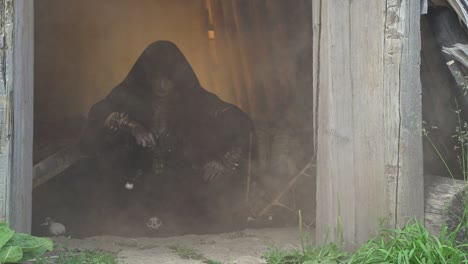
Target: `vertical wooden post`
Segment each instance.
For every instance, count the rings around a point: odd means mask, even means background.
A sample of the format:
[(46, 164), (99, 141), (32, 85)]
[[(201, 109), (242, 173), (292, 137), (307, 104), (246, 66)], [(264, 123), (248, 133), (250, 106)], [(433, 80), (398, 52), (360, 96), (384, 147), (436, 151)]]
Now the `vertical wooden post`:
[(30, 232), (31, 220), (32, 167), (33, 113), (33, 59), (34, 55), (33, 0), (1, 0), (0, 5), (0, 113), (0, 219), (9, 222), (12, 228), (20, 232)]
[(386, 219), (388, 227), (401, 226), (410, 218), (424, 219), (424, 203), (421, 122), (421, 88), (419, 76), (420, 54), (420, 1), (402, 0), (365, 0), (359, 1), (337, 0), (313, 1), (316, 14), (320, 14), (320, 30), (314, 30), (316, 41), (313, 49), (320, 51), (316, 58), (318, 104), (316, 116), (318, 121), (317, 142), (318, 150), (317, 165), (317, 243), (323, 241), (328, 234), (332, 238), (343, 238), (346, 245), (363, 243), (379, 228), (379, 220)]

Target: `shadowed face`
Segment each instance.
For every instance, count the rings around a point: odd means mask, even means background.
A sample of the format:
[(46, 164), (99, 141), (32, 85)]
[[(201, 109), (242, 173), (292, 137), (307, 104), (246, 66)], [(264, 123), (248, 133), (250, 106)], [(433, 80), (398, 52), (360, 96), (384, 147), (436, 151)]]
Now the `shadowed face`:
[(158, 78), (152, 81), (152, 88), (153, 94), (159, 97), (165, 97), (172, 93), (174, 89), (175, 86), (173, 81), (170, 80), (165, 78)]

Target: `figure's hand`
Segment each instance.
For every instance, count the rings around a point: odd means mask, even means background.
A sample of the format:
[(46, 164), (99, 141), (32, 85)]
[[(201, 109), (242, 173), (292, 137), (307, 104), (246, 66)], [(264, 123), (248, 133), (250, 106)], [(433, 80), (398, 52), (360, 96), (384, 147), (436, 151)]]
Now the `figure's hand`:
[(155, 145), (155, 140), (152, 134), (140, 125), (136, 125), (133, 129), (132, 127), (131, 133), (135, 139), (138, 145), (142, 146), (143, 147), (151, 147)]
[(226, 173), (226, 168), (221, 162), (214, 160), (209, 162), (203, 167), (203, 180), (206, 181), (212, 181), (216, 179)]

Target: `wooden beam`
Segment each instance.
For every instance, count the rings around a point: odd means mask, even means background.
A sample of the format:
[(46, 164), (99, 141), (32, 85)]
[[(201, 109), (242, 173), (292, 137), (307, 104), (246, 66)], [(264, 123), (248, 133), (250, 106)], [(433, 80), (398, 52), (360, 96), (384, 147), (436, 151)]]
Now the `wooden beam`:
[(30, 232), (31, 224), (32, 163), (33, 93), (33, 0), (2, 0), (0, 4), (0, 14), (2, 39), (0, 53), (1, 60), (0, 75), (0, 184), (0, 199), (1, 203), (0, 210), (0, 218), (10, 223), (11, 227), (20, 232)]
[(33, 127), (34, 61), (34, 0), (12, 0), (14, 11), (14, 30), (13, 65), (13, 128), (12, 147), (13, 153), (9, 202), (10, 200), (9, 221), (11, 226), (20, 232), (25, 232), (29, 233), (31, 229), (32, 195), (32, 167), (33, 163), (32, 159), (33, 147)]
[(80, 150), (78, 144), (73, 144), (75, 145), (68, 146), (58, 151), (54, 154), (50, 156), (38, 163), (34, 165), (33, 170), (33, 188), (35, 188), (42, 184), (43, 184), (62, 173), (81, 158)]
[[(467, 205), (468, 186), (464, 180), (458, 180), (447, 177), (443, 177), (432, 175), (425, 175), (425, 226), (430, 233), (434, 235), (440, 234), (442, 227), (446, 225), (450, 232), (454, 232), (461, 223), (461, 220), (464, 219), (463, 223), (466, 223), (465, 209)], [(458, 241), (462, 242), (466, 240), (466, 224), (460, 230), (457, 236)]]
[(365, 0), (361, 1), (327, 0), (321, 2), (320, 22), (321, 30), (314, 30), (314, 38), (319, 37), (318, 44), (320, 50), (317, 76), (318, 80), (318, 113), (317, 208), (317, 241), (323, 241), (326, 237), (343, 239), (347, 247), (365, 242), (379, 227), (379, 220), (386, 219), (389, 227), (404, 224), (410, 218), (423, 219), (424, 209), (421, 121), (421, 87), (419, 79), (419, 68), (420, 38), (419, 34), (420, 2), (407, 0), (389, 0), (385, 1)]
[[(399, 169), (396, 188), (397, 194), (397, 201), (391, 207), (395, 206), (396, 210), (395, 220), (396, 225), (403, 226), (406, 222), (412, 218), (416, 218), (422, 221), (424, 220), (424, 188), (423, 165), (422, 142), (422, 109), (421, 92), (420, 69), (421, 60), (420, 56), (421, 46), (420, 17), (420, 5), (415, 1), (405, 1), (395, 0), (395, 4), (400, 8), (392, 10), (394, 7), (392, 1), (387, 1), (387, 11), (391, 10), (396, 12), (391, 16), (396, 19), (393, 23), (390, 16), (387, 19), (386, 29), (390, 25), (398, 25), (398, 32), (388, 32), (384, 39), (399, 36), (401, 45), (401, 64), (399, 65), (400, 71), (396, 76), (385, 76), (392, 79), (399, 79), (399, 105), (400, 127), (398, 150), (398, 167)], [(395, 56), (390, 51), (384, 55), (388, 58)]]
[(11, 163), (11, 155), (12, 151), (11, 146), (11, 136), (13, 128), (11, 122), (11, 110), (12, 106), (11, 97), (12, 82), (11, 73), (12, 54), (13, 34), (13, 16), (12, 1), (1, 0), (0, 3), (0, 33), (2, 37), (0, 40), (0, 221), (6, 221), (8, 216), (9, 204), (9, 194)]

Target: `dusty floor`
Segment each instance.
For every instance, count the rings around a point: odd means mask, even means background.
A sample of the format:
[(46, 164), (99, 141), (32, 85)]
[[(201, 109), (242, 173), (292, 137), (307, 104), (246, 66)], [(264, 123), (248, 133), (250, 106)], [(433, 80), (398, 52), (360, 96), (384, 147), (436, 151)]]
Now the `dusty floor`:
[[(178, 254), (174, 252), (174, 247), (179, 248), (189, 248), (201, 254), (208, 259), (218, 261), (224, 264), (250, 264), (265, 263), (261, 257), (266, 251), (270, 245), (275, 245), (285, 249), (292, 249), (299, 248), (299, 233), (297, 228), (281, 228), (277, 229), (250, 229), (239, 232), (210, 235), (189, 235), (176, 237), (162, 238), (138, 238), (134, 239), (117, 237), (96, 237), (79, 240), (74, 239), (69, 242), (69, 248), (73, 249), (77, 248), (84, 249), (101, 249), (113, 252), (118, 252), (118, 256), (127, 264), (155, 264), (204, 263), (199, 260), (192, 260), (182, 259)], [(313, 239), (314, 236), (313, 231), (309, 231), (305, 235)], [(63, 243), (65, 238), (55, 238), (56, 243)]]

